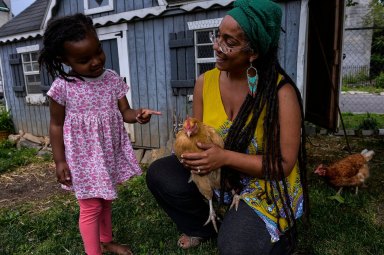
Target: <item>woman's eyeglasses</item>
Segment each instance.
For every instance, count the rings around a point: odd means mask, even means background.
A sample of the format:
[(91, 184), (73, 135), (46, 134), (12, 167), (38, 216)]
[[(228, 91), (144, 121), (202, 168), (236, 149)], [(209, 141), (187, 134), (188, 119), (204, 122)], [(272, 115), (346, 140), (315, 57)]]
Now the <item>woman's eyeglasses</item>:
[(249, 48), (248, 44), (246, 47), (231, 47), (227, 45), (224, 43), (220, 43), (219, 40), (220, 36), (215, 37), (217, 36), (214, 33), (210, 32), (209, 35), (209, 37), (211, 41), (214, 45), (216, 42), (218, 46), (220, 51), (225, 54), (226, 54), (237, 51), (245, 50), (249, 49)]

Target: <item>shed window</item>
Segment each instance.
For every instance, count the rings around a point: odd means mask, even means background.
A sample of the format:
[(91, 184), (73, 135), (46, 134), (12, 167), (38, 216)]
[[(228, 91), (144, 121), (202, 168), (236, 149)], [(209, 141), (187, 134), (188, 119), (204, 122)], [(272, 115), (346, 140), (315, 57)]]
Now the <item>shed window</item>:
[(103, 12), (112, 11), (114, 10), (113, 0), (84, 0), (84, 12), (86, 15), (99, 13)]
[(197, 30), (196, 29), (194, 39), (195, 37), (195, 63), (196, 77), (197, 77), (201, 74), (215, 67), (215, 63), (216, 61), (215, 56), (215, 52), (213, 49), (213, 44), (210, 39), (209, 37), (210, 33), (216, 33), (218, 29), (206, 29), (204, 30)]
[(22, 60), (23, 70), (25, 81), (27, 94), (41, 94), (41, 87), (40, 89), (41, 82), (39, 69), (38, 58), (38, 52), (29, 52), (27, 53), (22, 53)]

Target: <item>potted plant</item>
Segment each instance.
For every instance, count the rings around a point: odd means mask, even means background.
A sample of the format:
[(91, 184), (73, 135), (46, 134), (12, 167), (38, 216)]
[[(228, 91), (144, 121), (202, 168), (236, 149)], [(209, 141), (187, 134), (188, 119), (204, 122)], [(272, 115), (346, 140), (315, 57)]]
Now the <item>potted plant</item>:
[(14, 133), (14, 125), (11, 116), (10, 112), (5, 110), (0, 110), (0, 141), (8, 138), (9, 134), (11, 134), (13, 131)]

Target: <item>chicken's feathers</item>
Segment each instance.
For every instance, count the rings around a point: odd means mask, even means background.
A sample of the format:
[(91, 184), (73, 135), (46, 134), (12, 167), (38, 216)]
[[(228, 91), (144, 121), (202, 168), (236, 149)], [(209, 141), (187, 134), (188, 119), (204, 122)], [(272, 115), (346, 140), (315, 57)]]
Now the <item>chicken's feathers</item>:
[(367, 151), (369, 150), (365, 149), (361, 152), (361, 154), (365, 159), (367, 162), (371, 160), (375, 153), (373, 150)]

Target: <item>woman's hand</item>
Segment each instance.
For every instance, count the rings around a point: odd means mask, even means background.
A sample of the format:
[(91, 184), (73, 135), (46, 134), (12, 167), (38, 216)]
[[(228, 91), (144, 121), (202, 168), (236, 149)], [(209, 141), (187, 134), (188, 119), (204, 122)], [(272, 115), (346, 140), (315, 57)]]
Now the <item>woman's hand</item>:
[(137, 112), (138, 112), (136, 116), (136, 121), (141, 124), (145, 124), (150, 121), (152, 115), (161, 115), (162, 113), (158, 111), (156, 111), (149, 109), (138, 109)]
[(225, 164), (225, 159), (224, 154), (225, 150), (221, 148), (214, 144), (204, 144), (198, 142), (196, 146), (205, 151), (193, 153), (185, 153), (181, 155), (181, 162), (185, 167), (190, 169), (192, 173), (197, 174), (206, 174), (213, 170), (215, 170), (221, 167)]
[(71, 176), (69, 168), (67, 162), (63, 161), (65, 162), (62, 162), (56, 163), (56, 171), (57, 181), (62, 184), (67, 186), (71, 186), (72, 184)]

